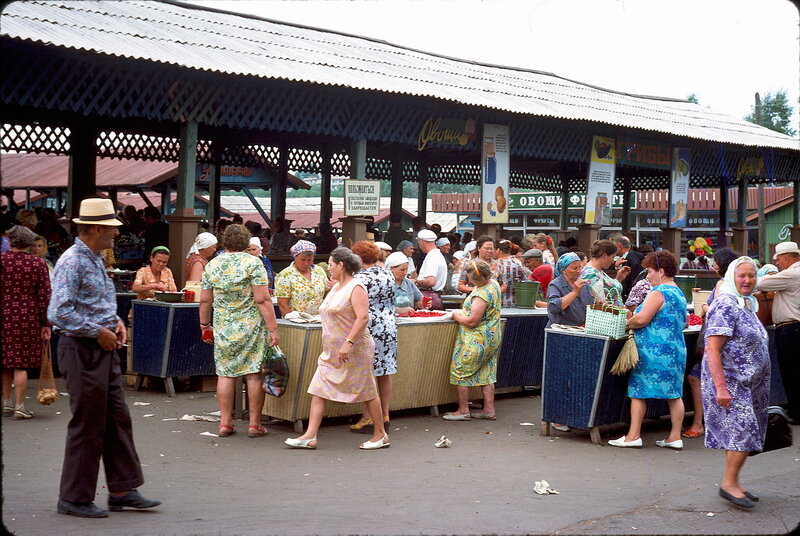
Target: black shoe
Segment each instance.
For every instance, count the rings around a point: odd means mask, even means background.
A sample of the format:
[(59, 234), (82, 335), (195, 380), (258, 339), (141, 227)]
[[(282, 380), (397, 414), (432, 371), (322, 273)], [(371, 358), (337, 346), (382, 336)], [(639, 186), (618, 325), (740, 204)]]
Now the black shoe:
[(728, 501), (734, 505), (740, 508), (750, 509), (754, 508), (754, 504), (749, 497), (746, 496), (741, 498), (736, 497), (724, 490), (725, 489), (719, 488), (719, 496)]
[(72, 502), (60, 499), (59, 498), (57, 505), (57, 512), (61, 514), (87, 518), (99, 518), (108, 517), (108, 511), (100, 508), (92, 502)]
[(141, 509), (153, 508), (158, 506), (162, 503), (157, 500), (150, 500), (146, 499), (136, 490), (132, 490), (123, 496), (117, 496), (109, 495), (108, 504), (110, 511), (119, 511), (126, 507)]
[(759, 496), (755, 494), (748, 491), (744, 491), (745, 496), (753, 502), (758, 502), (759, 500)]

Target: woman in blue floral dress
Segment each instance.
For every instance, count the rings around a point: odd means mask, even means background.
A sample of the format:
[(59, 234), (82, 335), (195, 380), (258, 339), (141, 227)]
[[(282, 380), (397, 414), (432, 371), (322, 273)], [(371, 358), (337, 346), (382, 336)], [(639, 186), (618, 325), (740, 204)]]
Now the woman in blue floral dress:
[(739, 257), (731, 263), (726, 272), (724, 282), (707, 313), (704, 357), (702, 362), (701, 381), (702, 402), (705, 414), (705, 447), (725, 450), (725, 464), (723, 480), (719, 488), (719, 495), (738, 507), (752, 508), (758, 497), (740, 486), (739, 473), (750, 451), (762, 451), (767, 427), (770, 378), (770, 364), (767, 334), (763, 326), (756, 316), (758, 302), (752, 294), (756, 286), (756, 269), (754, 261), (748, 257)]
[(667, 438), (656, 442), (659, 447), (682, 449), (681, 428), (684, 415), (682, 392), (686, 360), (686, 349), (683, 331), (687, 323), (687, 305), (683, 293), (673, 282), (678, 270), (678, 260), (671, 252), (663, 250), (647, 255), (641, 264), (647, 271), (647, 278), (653, 288), (628, 321), (627, 326), (633, 330), (640, 363), (630, 372), (628, 388), (631, 415), (628, 433), (622, 437), (608, 442), (614, 447), (642, 447), (641, 424), (646, 412), (646, 399), (667, 399), (671, 423), (671, 429)]
[[(352, 252), (361, 258), (364, 267), (353, 276), (366, 287), (370, 308), (368, 329), (375, 342), (375, 348), (373, 365), (382, 408), (384, 424), (389, 422), (389, 410), (392, 394), (392, 375), (397, 374), (397, 329), (394, 302), (395, 293), (393, 275), (389, 270), (377, 264), (381, 256), (381, 250), (371, 241), (359, 241), (353, 245)], [(365, 410), (360, 421), (350, 428), (357, 431), (373, 423), (365, 405)]]

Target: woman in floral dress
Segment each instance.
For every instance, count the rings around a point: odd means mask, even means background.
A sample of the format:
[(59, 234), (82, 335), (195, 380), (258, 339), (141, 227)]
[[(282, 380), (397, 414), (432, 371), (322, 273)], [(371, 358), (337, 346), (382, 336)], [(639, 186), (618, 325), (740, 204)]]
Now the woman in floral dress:
[(291, 251), (294, 261), (277, 275), (275, 281), (275, 294), (280, 312), (284, 316), (293, 311), (305, 312), (311, 314), (317, 314), (327, 289), (328, 278), (325, 272), (321, 267), (314, 265), (314, 255), (316, 251), (316, 245), (309, 241), (300, 240), (291, 247)]
[(678, 260), (671, 252), (664, 250), (646, 255), (641, 266), (647, 269), (647, 278), (653, 288), (628, 321), (628, 327), (634, 330), (635, 343), (639, 353), (639, 364), (631, 370), (628, 382), (628, 396), (630, 400), (630, 425), (626, 436), (608, 441), (614, 447), (642, 447), (641, 427), (646, 411), (646, 399), (666, 399), (668, 404), (672, 428), (666, 439), (657, 441), (656, 446), (682, 450), (681, 427), (684, 415), (683, 394), (682, 390), (686, 363), (686, 348), (683, 332), (687, 322), (686, 300), (682, 292), (673, 282), (678, 270)]
[[(366, 288), (369, 300), (370, 314), (368, 329), (375, 343), (374, 368), (382, 409), (384, 423), (389, 423), (389, 410), (392, 394), (392, 377), (397, 371), (397, 329), (394, 302), (395, 292), (394, 277), (389, 270), (377, 264), (381, 256), (381, 251), (374, 243), (367, 241), (360, 241), (353, 244), (352, 252), (362, 259), (362, 269), (355, 276)], [(363, 417), (350, 428), (357, 431), (373, 423), (365, 407)]]
[(361, 444), (359, 448), (369, 450), (389, 447), (389, 438), (385, 431), (373, 368), (375, 344), (367, 328), (369, 317), (369, 302), (365, 286), (353, 276), (361, 269), (361, 259), (346, 248), (340, 246), (332, 252), (328, 262), (332, 277), (335, 283), (320, 307), (322, 322), (322, 350), (317, 367), (307, 392), (312, 395), (307, 430), (299, 438), (288, 438), (284, 441), (290, 448), (313, 449), (317, 448), (317, 436), (327, 400), (346, 403), (364, 402), (374, 422), (373, 434), (369, 441)]
[(753, 508), (758, 496), (740, 486), (739, 475), (750, 451), (762, 451), (767, 427), (770, 381), (770, 363), (767, 333), (756, 315), (758, 303), (753, 294), (756, 284), (756, 265), (750, 257), (739, 257), (728, 266), (723, 284), (708, 311), (706, 320), (705, 351), (702, 363), (701, 382), (702, 401), (705, 414), (705, 447), (725, 450), (723, 479), (719, 487), (719, 495), (736, 506), (743, 508)]
[[(461, 311), (453, 312), (453, 319), (459, 326), (450, 369), (450, 383), (456, 386), (458, 397), (458, 411), (442, 415), (445, 420), (495, 419), (494, 394), (494, 384), (496, 380), (497, 358), (501, 341), (500, 318), (501, 296), (499, 284), (493, 278), (489, 264), (480, 260), (472, 260), (467, 262), (464, 270), (474, 288), (465, 300)], [(481, 412), (470, 413), (468, 405), (468, 389), (472, 386), (481, 386), (483, 395), (483, 408)]]
[[(199, 314), (201, 331), (213, 330), (214, 356), (218, 378), (217, 395), (221, 416), (219, 435), (225, 437), (235, 433), (232, 417), (236, 378), (244, 376), (247, 386), (250, 411), (248, 437), (262, 437), (268, 432), (260, 425), (261, 413), (265, 394), (261, 386), (260, 373), (263, 362), (270, 354), (272, 347), (278, 344), (277, 323), (269, 291), (266, 271), (260, 260), (245, 252), (249, 244), (250, 233), (243, 225), (232, 224), (227, 227), (223, 236), (223, 246), (227, 253), (210, 260), (203, 274)], [(213, 304), (213, 329), (210, 321)]]
[(616, 279), (610, 277), (604, 272), (613, 264), (617, 249), (616, 245), (608, 240), (598, 240), (592, 246), (590, 252), (591, 259), (582, 270), (580, 278), (587, 281), (590, 292), (597, 302), (609, 302), (620, 307), (624, 306), (622, 299), (622, 282), (631, 270), (629, 266), (622, 266), (617, 270)]
[[(49, 274), (44, 260), (28, 252), (28, 248), (33, 244), (36, 235), (25, 226), (15, 226), (8, 234), (11, 250), (0, 254), (0, 323), (2, 335), (2, 374), (3, 416), (12, 416), (16, 419), (28, 419), (34, 416), (24, 405), (29, 370), (41, 367), (43, 344), (49, 344), (51, 333), (50, 324), (47, 319), (47, 312), (51, 291)], [(12, 380), (15, 386), (12, 394)]]

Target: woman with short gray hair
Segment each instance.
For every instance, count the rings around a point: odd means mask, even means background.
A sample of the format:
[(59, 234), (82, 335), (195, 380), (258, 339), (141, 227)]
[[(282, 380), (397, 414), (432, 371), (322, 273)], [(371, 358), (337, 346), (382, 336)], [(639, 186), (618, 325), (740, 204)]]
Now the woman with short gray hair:
[[(0, 309), (2, 316), (0, 327), (2, 334), (2, 374), (3, 416), (12, 416), (16, 419), (31, 419), (34, 415), (24, 407), (29, 369), (40, 368), (43, 344), (49, 344), (51, 333), (50, 324), (47, 320), (47, 311), (51, 293), (49, 273), (44, 260), (28, 252), (36, 237), (32, 231), (20, 225), (13, 228), (8, 234), (11, 250), (0, 254)], [(12, 380), (14, 385), (15, 400), (12, 400)]]

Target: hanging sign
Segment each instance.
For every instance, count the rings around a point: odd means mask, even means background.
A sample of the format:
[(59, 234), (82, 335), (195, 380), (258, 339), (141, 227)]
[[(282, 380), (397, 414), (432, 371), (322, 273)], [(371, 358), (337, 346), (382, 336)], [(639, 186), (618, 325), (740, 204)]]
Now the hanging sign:
[(617, 149), (616, 160), (619, 165), (624, 165), (669, 170), (671, 165), (671, 146), (655, 141), (636, 138), (625, 137), (624, 139), (617, 138)]
[(681, 148), (674, 148), (673, 153), (669, 200), (670, 201), (668, 218), (670, 227), (681, 228), (687, 227), (688, 207), (688, 197), (691, 159), (689, 149)]
[[(267, 185), (275, 182), (274, 175), (269, 174), (267, 169), (263, 168), (253, 168), (245, 166), (236, 166), (222, 165), (220, 171), (220, 184), (248, 185)], [(196, 181), (200, 183), (209, 183), (214, 165), (205, 163), (200, 163), (196, 165)]]
[(588, 224), (610, 225), (612, 215), (612, 206), (611, 206), (615, 175), (615, 139), (593, 135), (591, 151), (591, 156), (587, 184), (587, 191), (584, 216), (584, 222)]
[(509, 159), (509, 125), (484, 124), (481, 163), (482, 182), (481, 195), (481, 223), (502, 224), (508, 223)]
[(418, 144), (417, 149), (421, 151), (432, 145), (443, 146), (465, 146), (472, 140), (477, 139), (474, 120), (470, 119), (465, 120), (452, 118), (438, 118), (430, 117), (424, 123), (418, 134)]
[[(509, 196), (509, 210), (515, 211), (520, 210), (559, 209), (562, 205), (562, 193), (540, 192), (525, 192), (523, 193), (511, 193)], [(578, 208), (582, 209), (585, 205), (586, 195), (582, 193), (578, 194), (577, 193), (568, 195), (568, 208)], [(624, 203), (624, 192), (613, 192), (612, 206), (615, 208), (622, 208)], [(629, 199), (629, 208), (636, 209), (637, 191), (631, 191), (631, 195)]]
[(344, 181), (344, 200), (345, 216), (378, 216), (380, 209), (380, 181), (374, 180), (357, 180), (349, 179)]

